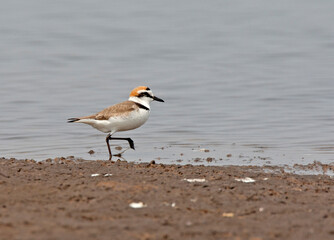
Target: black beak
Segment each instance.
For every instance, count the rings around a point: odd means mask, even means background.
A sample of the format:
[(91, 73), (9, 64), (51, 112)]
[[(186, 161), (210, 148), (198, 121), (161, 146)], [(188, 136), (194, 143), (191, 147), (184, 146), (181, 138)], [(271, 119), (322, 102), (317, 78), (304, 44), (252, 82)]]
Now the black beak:
[(154, 95), (153, 100), (161, 102), (163, 102), (165, 101), (161, 99), (155, 96)]

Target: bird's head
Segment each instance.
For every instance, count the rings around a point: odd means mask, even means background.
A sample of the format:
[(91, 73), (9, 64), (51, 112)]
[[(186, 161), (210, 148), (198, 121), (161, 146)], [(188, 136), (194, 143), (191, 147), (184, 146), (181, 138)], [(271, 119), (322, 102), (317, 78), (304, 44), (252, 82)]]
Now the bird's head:
[(130, 94), (129, 100), (137, 102), (142, 104), (147, 105), (151, 102), (154, 101), (164, 102), (165, 101), (155, 96), (154, 95), (150, 88), (145, 86), (139, 86), (132, 90)]

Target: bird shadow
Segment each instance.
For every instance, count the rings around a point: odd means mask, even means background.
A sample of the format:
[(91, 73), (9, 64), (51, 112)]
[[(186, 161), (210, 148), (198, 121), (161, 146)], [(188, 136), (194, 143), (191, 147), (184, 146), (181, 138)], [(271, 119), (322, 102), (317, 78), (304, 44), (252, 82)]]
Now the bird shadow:
[(126, 160), (122, 155), (127, 151), (132, 148), (126, 148), (126, 149), (116, 154), (111, 155), (117, 157), (124, 159), (122, 160)]

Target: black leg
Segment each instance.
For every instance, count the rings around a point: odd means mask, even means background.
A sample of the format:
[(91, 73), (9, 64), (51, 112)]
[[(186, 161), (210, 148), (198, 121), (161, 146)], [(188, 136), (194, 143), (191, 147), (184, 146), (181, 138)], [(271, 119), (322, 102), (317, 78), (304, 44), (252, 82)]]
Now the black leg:
[(134, 149), (135, 151), (134, 143), (132, 139), (130, 138), (121, 138), (109, 137), (110, 140), (124, 140), (128, 141), (128, 142), (130, 146), (130, 148)]
[(109, 160), (111, 160), (112, 156), (112, 154), (109, 143), (109, 140), (111, 136), (109, 133), (106, 138), (106, 141), (109, 153)]
[(109, 155), (109, 159), (110, 161), (112, 157), (111, 148), (110, 150), (109, 140), (124, 140), (128, 141), (128, 142), (130, 146), (130, 148), (134, 149), (135, 151), (134, 143), (132, 139), (130, 138), (119, 138), (111, 137), (111, 136), (109, 133), (106, 138), (106, 142), (108, 147)]

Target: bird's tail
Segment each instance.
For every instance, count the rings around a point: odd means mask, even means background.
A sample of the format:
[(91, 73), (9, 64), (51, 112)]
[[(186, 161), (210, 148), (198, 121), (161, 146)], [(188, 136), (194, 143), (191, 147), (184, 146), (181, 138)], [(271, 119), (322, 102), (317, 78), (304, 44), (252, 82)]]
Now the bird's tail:
[(69, 118), (68, 121), (68, 123), (76, 122), (80, 120), (79, 118)]

